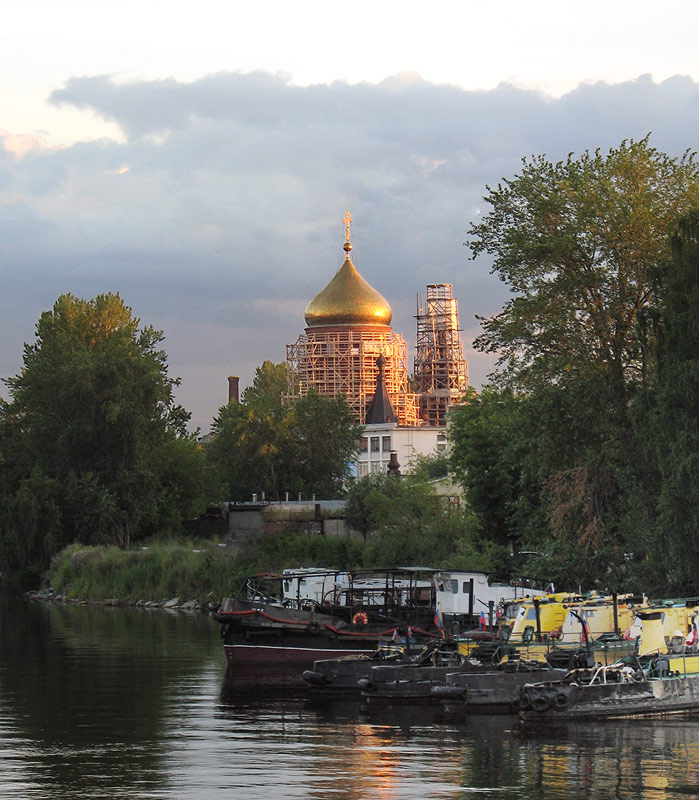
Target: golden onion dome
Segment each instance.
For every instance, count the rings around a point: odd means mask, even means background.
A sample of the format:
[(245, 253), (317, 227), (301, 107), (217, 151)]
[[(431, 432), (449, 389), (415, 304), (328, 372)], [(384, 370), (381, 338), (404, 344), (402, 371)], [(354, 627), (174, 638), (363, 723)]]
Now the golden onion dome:
[(392, 314), (390, 306), (380, 293), (373, 288), (359, 273), (349, 257), (349, 252), (353, 246), (347, 241), (344, 246), (346, 259), (333, 278), (308, 304), (305, 311), (305, 319), (308, 327), (350, 326), (377, 325), (386, 326), (391, 324)]

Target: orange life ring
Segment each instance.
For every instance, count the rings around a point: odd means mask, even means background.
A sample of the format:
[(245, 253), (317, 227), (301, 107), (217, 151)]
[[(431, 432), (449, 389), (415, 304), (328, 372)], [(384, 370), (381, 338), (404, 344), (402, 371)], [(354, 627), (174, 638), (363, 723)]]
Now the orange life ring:
[(364, 625), (368, 624), (368, 616), (365, 612), (360, 610), (355, 613), (352, 619), (352, 623), (356, 625)]

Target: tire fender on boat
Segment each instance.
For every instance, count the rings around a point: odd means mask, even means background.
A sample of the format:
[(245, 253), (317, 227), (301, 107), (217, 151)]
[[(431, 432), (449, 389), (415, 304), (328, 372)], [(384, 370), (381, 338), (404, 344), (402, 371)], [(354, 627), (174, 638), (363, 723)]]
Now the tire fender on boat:
[(542, 695), (539, 695), (532, 700), (532, 707), (535, 711), (540, 712), (547, 711), (551, 707), (551, 703), (548, 698)]
[(553, 699), (552, 703), (554, 708), (558, 710), (562, 710), (566, 709), (569, 705), (570, 701), (568, 695), (563, 692), (559, 692)]

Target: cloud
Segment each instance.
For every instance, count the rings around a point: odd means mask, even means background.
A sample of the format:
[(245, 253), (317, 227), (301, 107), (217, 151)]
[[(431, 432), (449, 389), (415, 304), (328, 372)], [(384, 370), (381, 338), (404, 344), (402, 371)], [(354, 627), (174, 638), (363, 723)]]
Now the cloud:
[[(394, 327), (414, 343), (416, 296), (428, 283), (450, 282), (459, 301), (466, 348), (477, 329), (474, 315), (496, 313), (505, 298), (505, 287), (490, 273), (488, 260), (470, 261), (464, 243), (470, 223), (479, 217), (485, 186), (519, 171), (522, 156), (541, 153), (558, 160), (572, 151), (616, 146), (623, 138), (640, 138), (651, 132), (654, 146), (678, 156), (691, 144), (699, 86), (681, 75), (656, 85), (647, 75), (622, 84), (588, 83), (557, 99), (506, 84), (481, 92), (428, 83), (415, 74), (402, 74), (376, 84), (293, 86), (283, 74), (216, 73), (186, 84), (175, 80), (119, 82), (108, 76), (73, 78), (50, 96), (57, 108), (82, 108), (116, 124), (124, 136), (50, 150), (23, 134), (0, 134), (0, 249), (6, 305), (0, 318), (0, 376), (15, 374), (21, 367), (22, 342), (30, 340), (38, 316), (64, 291), (88, 298), (102, 291), (118, 291), (144, 322), (164, 329), (172, 373), (183, 378), (179, 398), (204, 430), (227, 397), (226, 375), (239, 373), (244, 387), (262, 359), (284, 360), (286, 344), (294, 341), (303, 328), (303, 310), (308, 300), (329, 281), (342, 260), (343, 214), (348, 207), (353, 215), (353, 259), (362, 273), (392, 304)], [(471, 381), (480, 384), (489, 368), (488, 357), (475, 353), (470, 360)]]
[(12, 154), (16, 159), (20, 159), (30, 151), (47, 149), (47, 144), (45, 138), (36, 134), (12, 134), (4, 129), (0, 128), (0, 141), (5, 151)]

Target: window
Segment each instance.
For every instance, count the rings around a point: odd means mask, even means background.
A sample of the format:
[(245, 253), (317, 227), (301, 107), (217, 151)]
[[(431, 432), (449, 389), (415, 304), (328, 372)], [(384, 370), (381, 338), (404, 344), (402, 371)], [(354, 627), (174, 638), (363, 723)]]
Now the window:
[(373, 473), (380, 472), (382, 468), (381, 469), (381, 464), (377, 462), (373, 462), (371, 465), (371, 472)]
[(358, 466), (358, 473), (360, 477), (364, 476), (368, 474), (368, 464), (364, 463), (359, 463)]
[(470, 590), (471, 586), (470, 581), (464, 581), (462, 590), (464, 594), (470, 594)]
[(454, 579), (452, 580), (451, 581), (451, 591), (454, 595), (458, 593), (458, 580)]
[(391, 450), (391, 437), (389, 436), (383, 436), (382, 439), (382, 451), (387, 452)]
[(368, 438), (366, 437), (362, 437), (361, 442), (360, 448), (360, 452), (367, 452), (368, 450)]
[(376, 436), (378, 437), (371, 437), (371, 451), (372, 453), (376, 452), (376, 453), (380, 452), (380, 437)]

